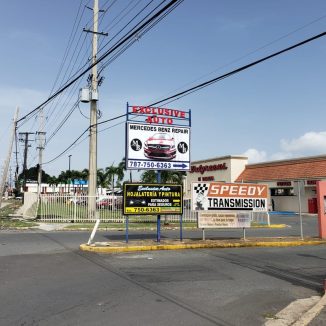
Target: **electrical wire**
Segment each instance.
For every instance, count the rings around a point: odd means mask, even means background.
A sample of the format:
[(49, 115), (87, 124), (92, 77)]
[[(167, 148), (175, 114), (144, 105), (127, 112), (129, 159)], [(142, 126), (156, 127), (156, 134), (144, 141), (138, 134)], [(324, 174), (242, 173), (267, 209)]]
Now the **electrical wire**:
[[(43, 163), (43, 165), (48, 164), (54, 161), (60, 157), (68, 151), (72, 146), (76, 144), (81, 137), (89, 130), (93, 127), (102, 123), (97, 123), (99, 124), (91, 125), (85, 129), (81, 135), (70, 145), (63, 151), (54, 158), (49, 161)], [(105, 122), (113, 121), (122, 117), (126, 116), (126, 114), (124, 114), (107, 120)]]
[[(238, 68), (230, 72), (200, 84), (162, 100), (148, 105), (149, 106), (153, 106), (166, 101), (171, 100), (169, 103), (199, 90), (233, 75), (250, 68), (258, 64), (270, 59), (301, 46), (318, 39), (326, 35), (326, 32), (324, 32), (319, 34), (281, 50), (264, 57), (260, 59)], [(98, 126), (103, 124), (117, 119), (127, 115), (128, 114), (124, 114), (114, 118), (102, 121), (94, 125), (89, 126), (76, 140), (61, 153), (51, 160), (45, 163), (46, 164), (53, 162), (69, 150), (88, 130), (94, 126)], [(109, 128), (107, 128), (102, 130), (103, 131)]]
[(24, 120), (36, 112), (42, 107), (48, 103), (73, 84), (80, 78), (89, 71), (96, 65), (102, 61), (106, 58), (113, 52), (116, 50), (130, 39), (136, 35), (140, 31), (156, 19), (160, 17), (166, 11), (177, 2), (180, 0), (171, 0), (170, 2), (158, 11), (156, 13), (127, 36), (122, 38), (115, 46), (108, 50), (93, 63), (89, 67), (83, 71), (77, 76), (67, 83), (37, 107), (21, 118), (17, 121), (18, 123)]
[[(140, 11), (128, 24), (127, 23), (123, 29), (122, 29), (112, 38), (110, 39), (112, 40), (120, 33), (142, 12), (154, 1), (152, 0), (143, 8)], [(105, 66), (105, 67), (112, 62), (128, 48), (135, 42), (133, 42), (130, 44), (121, 51), (111, 60)], [(140, 1), (139, 1), (117, 22), (120, 22), (123, 17), (124, 17), (133, 9), (138, 5)], [(47, 119), (47, 124), (49, 123), (49, 119), (50, 119), (54, 111), (54, 109), (50, 114)], [(57, 121), (58, 119), (58, 113), (54, 120)], [(128, 6), (124, 8), (121, 13), (127, 9), (128, 7)], [(60, 99), (63, 93), (61, 93), (59, 97)], [(71, 69), (71, 73), (74, 67), (74, 65)], [(58, 105), (58, 102), (55, 107), (55, 109)], [(105, 68), (103, 67), (100, 72)], [(75, 62), (76, 64), (77, 59), (77, 57)], [(120, 16), (118, 15), (116, 18), (117, 18)], [(171, 12), (171, 9), (168, 11)], [(166, 15), (165, 13), (164, 18)], [(115, 26), (117, 24), (116, 22)], [(147, 32), (149, 29), (146, 31)]]
[[(245, 58), (266, 48), (292, 35), (321, 20), (325, 18), (326, 16), (326, 15), (323, 15), (319, 17), (293, 30), (279, 37), (278, 38), (251, 51), (246, 53), (243, 55), (207, 73), (191, 81), (186, 83), (179, 87), (175, 89), (170, 91), (165, 97), (169, 94), (174, 93), (183, 88), (213, 74), (214, 73), (235, 63), (240, 61)], [(155, 102), (159, 100), (158, 98)]]
[[(248, 69), (256, 65), (272, 58), (289, 51), (308, 43), (325, 36), (326, 32), (321, 33), (296, 44), (279, 51), (275, 52), (270, 55), (264, 57), (239, 68), (232, 70), (232, 71), (212, 79), (190, 88), (186, 90), (173, 95), (166, 98), (162, 100), (149, 104), (152, 106), (162, 103), (166, 102), (170, 103), (185, 96), (194, 92), (210, 85), (223, 79), (231, 76), (240, 72)], [(169, 101), (169, 100), (175, 99), (173, 101)]]
[(63, 126), (68, 120), (77, 107), (79, 107), (79, 99), (77, 99), (77, 100), (73, 106), (69, 111), (61, 122), (49, 137), (46, 142), (45, 144), (47, 145), (53, 138)]
[[(135, 17), (136, 17), (150, 4), (153, 0), (149, 3), (143, 8), (142, 9)], [(54, 111), (53, 110), (47, 120), (47, 123), (49, 123), (49, 119), (51, 115), (52, 115)], [(58, 113), (54, 120), (57, 121), (59, 117), (58, 118)], [(59, 97), (61, 97), (63, 93), (61, 93)], [(137, 5), (139, 2), (139, 1), (135, 4)], [(120, 33), (123, 29), (118, 32)], [(134, 7), (136, 6), (132, 7), (132, 10)], [(130, 11), (129, 9), (128, 14)], [(125, 10), (127, 8), (126, 6)], [(127, 26), (126, 24), (125, 28)], [(61, 111), (63, 111), (62, 109)]]
[[(68, 112), (66, 116), (63, 120), (59, 125), (57, 128), (49, 138), (47, 142), (48, 144), (50, 141), (57, 132), (61, 129), (63, 125), (67, 120), (73, 111), (74, 110), (72, 110)], [(150, 4), (148, 4), (139, 12), (141, 12)], [(167, 12), (170, 13), (172, 10), (171, 9)], [(138, 12), (138, 14), (136, 16), (140, 14)], [(165, 17), (167, 14), (164, 15), (164, 16)], [(146, 31), (147, 32), (149, 29), (146, 30)], [(130, 46), (129, 44), (128, 48)], [(136, 4), (137, 5), (139, 2)], [(125, 52), (125, 49), (124, 50)]]

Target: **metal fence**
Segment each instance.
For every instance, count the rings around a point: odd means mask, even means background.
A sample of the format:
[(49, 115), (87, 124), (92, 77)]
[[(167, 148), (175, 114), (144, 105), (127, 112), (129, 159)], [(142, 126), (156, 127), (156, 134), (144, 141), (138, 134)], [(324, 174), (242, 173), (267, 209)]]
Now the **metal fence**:
[[(75, 195), (43, 194), (40, 198), (37, 216), (41, 221), (48, 222), (66, 223), (67, 222), (94, 222), (96, 219), (90, 219), (88, 212), (88, 204), (90, 196), (82, 195)], [(125, 216), (123, 215), (122, 204), (123, 204), (121, 196), (110, 196), (98, 195), (96, 198), (96, 218), (99, 218), (102, 222), (125, 223)], [(183, 221), (188, 222), (196, 222), (196, 213), (191, 211), (188, 203), (185, 203), (183, 217)], [(144, 216), (138, 215), (140, 216), (132, 216), (132, 221), (137, 222), (152, 222), (156, 221), (156, 216), (152, 216), (148, 215)], [(162, 215), (162, 221), (174, 222), (178, 222), (180, 217), (179, 215)]]
[[(108, 196), (100, 195), (96, 196), (96, 218), (89, 219), (88, 208), (88, 204), (90, 196), (84, 195), (78, 195), (44, 194), (40, 196), (37, 212), (35, 210), (35, 217), (44, 222), (65, 223), (71, 222), (80, 223), (94, 222), (98, 217), (102, 222), (121, 223), (125, 223), (125, 216), (123, 215), (122, 204), (123, 206), (122, 196)], [(252, 212), (251, 217), (252, 225), (270, 225), (270, 221), (268, 212)], [(189, 198), (184, 200), (183, 219), (184, 222), (197, 222), (197, 212), (192, 211)], [(131, 216), (130, 219), (133, 222), (156, 222), (156, 216), (147, 215)], [(162, 215), (161, 220), (165, 222), (179, 222), (180, 216), (178, 215)]]

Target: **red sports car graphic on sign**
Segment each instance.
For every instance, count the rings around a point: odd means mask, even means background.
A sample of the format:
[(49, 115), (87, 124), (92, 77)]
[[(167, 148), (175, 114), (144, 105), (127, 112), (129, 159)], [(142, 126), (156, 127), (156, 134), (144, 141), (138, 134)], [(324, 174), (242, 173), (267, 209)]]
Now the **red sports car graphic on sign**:
[(147, 139), (144, 144), (144, 154), (147, 158), (154, 159), (167, 160), (171, 160), (175, 158), (176, 156), (176, 152), (175, 141), (173, 137), (168, 134), (164, 133), (155, 133), (155, 134)]

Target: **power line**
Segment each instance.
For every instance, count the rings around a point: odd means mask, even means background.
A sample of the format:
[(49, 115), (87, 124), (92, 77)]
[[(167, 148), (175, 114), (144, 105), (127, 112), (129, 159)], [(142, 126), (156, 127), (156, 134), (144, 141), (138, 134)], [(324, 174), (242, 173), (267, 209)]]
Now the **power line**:
[(293, 30), (259, 47), (225, 64), (197, 78), (196, 79), (186, 83), (180, 87), (169, 92), (167, 95), (172, 93), (172, 94), (181, 89), (204, 78), (209, 76), (221, 69), (229, 66), (247, 57), (268, 47), (271, 45), (276, 43), (294, 34), (299, 31), (304, 29), (309, 26), (325, 18), (326, 16), (326, 15), (323, 15), (319, 17)]
[(89, 71), (96, 65), (102, 61), (117, 49), (133, 37), (140, 31), (156, 19), (176, 3), (181, 0), (172, 0), (157, 12), (140, 26), (128, 35), (123, 38), (114, 46), (97, 59), (97, 61), (93, 63), (72, 80), (52, 95), (46, 100), (33, 110), (18, 120), (18, 122), (22, 121), (37, 111), (42, 107), (48, 103), (62, 92), (73, 84), (80, 78)]
[[(47, 162), (43, 163), (43, 165), (46, 164), (48, 164), (54, 161), (67, 152), (72, 146), (76, 144), (81, 137), (92, 127), (95, 125), (91, 125), (89, 127), (85, 129), (81, 135), (71, 144), (63, 151), (54, 158)], [(126, 116), (126, 114), (124, 114), (107, 120), (106, 119), (105, 123), (110, 122), (108, 121), (113, 121), (122, 117)], [(104, 122), (97, 123), (96, 125), (99, 125), (105, 122), (103, 121)]]
[[(149, 106), (153, 106), (166, 101), (171, 100), (169, 103), (176, 100), (180, 98), (188, 95), (212, 84), (238, 73), (265, 61), (277, 56), (294, 49), (298, 47), (313, 41), (326, 35), (326, 32), (324, 32), (319, 34), (281, 50), (241, 67), (234, 70), (230, 72), (200, 84), (162, 100), (148, 105)], [(43, 164), (47, 164), (52, 162), (61, 156), (65, 153), (86, 133), (92, 126), (89, 126), (78, 138), (61, 153), (51, 160)], [(117, 119), (125, 116), (128, 114), (124, 114), (114, 118), (102, 121), (96, 124), (97, 126)], [(107, 128), (102, 130), (103, 131), (109, 128)]]
[(221, 80), (235, 74), (250, 68), (256, 65), (272, 58), (289, 51), (308, 43), (320, 38), (326, 35), (326, 31), (296, 44), (279, 51), (267, 56), (241, 67), (231, 71), (231, 72), (224, 74), (212, 79), (195, 86), (171, 96), (164, 99), (151, 104), (148, 106), (152, 106), (174, 99), (173, 101), (169, 101), (168, 104), (176, 100), (175, 98), (179, 99), (187, 95)]
[[(126, 46), (116, 54), (115, 54), (113, 58), (104, 63), (105, 64), (101, 67), (100, 72), (104, 70), (104, 68), (108, 66), (110, 64), (119, 56), (124, 52), (133, 44), (135, 40), (130, 42), (128, 42), (130, 43)], [(110, 41), (111, 41), (119, 34), (134, 20), (153, 2), (153, 0), (148, 3), (135, 15), (133, 19), (132, 19), (117, 33), (112, 37)], [(49, 121), (53, 114), (55, 109), (58, 107), (58, 99), (54, 109), (50, 114), (47, 119), (47, 124), (49, 124)], [(138, 5), (140, 1), (139, 1), (117, 22), (120, 22), (123, 17), (124, 17), (133, 9)], [(127, 9), (130, 5), (132, 2), (124, 8), (116, 18), (117, 19), (121, 13)], [(168, 12), (164, 14), (163, 18), (172, 11), (175, 7), (174, 5)], [(55, 121), (57, 121), (59, 117), (59, 115), (62, 115), (62, 111), (59, 112), (55, 118)], [(147, 28), (145, 32), (141, 34), (143, 35), (149, 31), (152, 27), (151, 28)], [(161, 2), (151, 13), (157, 9), (163, 2)], [(71, 71), (72, 72), (74, 66), (75, 66), (78, 56), (72, 68)], [(61, 98), (63, 93), (62, 93), (55, 99)], [(74, 91), (72, 88), (70, 94)], [(149, 16), (148, 14), (143, 20)], [(80, 51), (78, 55), (79, 57)]]
[[(142, 35), (147, 32), (160, 21), (166, 16), (180, 4), (180, 3), (184, 0), (180, 1), (175, 5), (170, 8), (158, 21), (154, 21), (150, 27), (146, 29), (146, 31), (142, 33)], [(47, 142), (49, 142), (57, 132), (61, 129), (63, 125), (71, 115), (72, 111), (69, 111), (62, 121), (59, 123), (57, 128), (54, 132), (50, 137)], [(133, 40), (131, 44), (130, 42), (127, 47), (125, 47), (118, 53), (108, 62), (105, 65), (105, 67), (102, 67), (101, 71), (109, 64), (130, 47), (133, 43), (134, 42)], [(146, 6), (141, 9), (135, 17), (131, 20), (129, 22), (125, 27), (132, 21), (142, 12), (154, 1), (152, 0)], [(124, 29), (123, 27), (112, 39)], [(58, 113), (55, 119), (57, 122), (58, 118)], [(59, 97), (61, 97), (63, 93), (61, 93)], [(61, 109), (61, 115), (63, 111)], [(138, 1), (136, 5), (140, 2)], [(154, 10), (158, 8), (157, 6)], [(49, 120), (46, 122), (49, 123)], [(51, 112), (52, 116), (53, 112)], [(68, 98), (66, 101), (67, 102)]]

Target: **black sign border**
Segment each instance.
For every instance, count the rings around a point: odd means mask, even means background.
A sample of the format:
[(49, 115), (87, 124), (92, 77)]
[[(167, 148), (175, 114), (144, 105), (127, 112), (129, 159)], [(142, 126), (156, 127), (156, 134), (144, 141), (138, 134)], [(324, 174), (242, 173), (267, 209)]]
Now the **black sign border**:
[[(174, 184), (154, 183), (134, 183), (126, 182), (124, 183), (123, 184), (123, 215), (131, 216), (144, 215), (179, 215), (177, 216), (183, 215), (184, 206), (183, 199), (183, 185), (179, 184)], [(128, 185), (137, 186), (141, 185), (142, 186), (165, 186), (180, 187), (181, 199), (180, 197), (181, 203), (181, 212), (161, 213), (147, 213), (149, 212), (143, 213), (128, 213), (126, 212), (126, 208), (130, 206), (126, 206), (126, 188)]]

